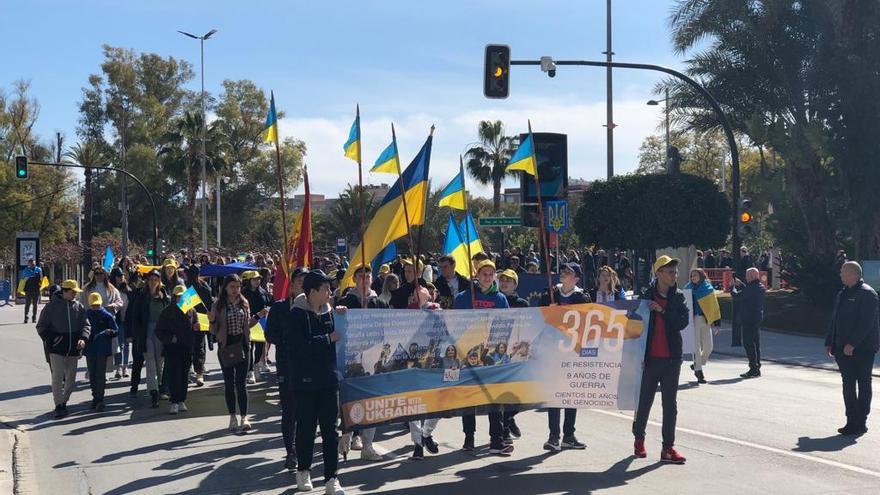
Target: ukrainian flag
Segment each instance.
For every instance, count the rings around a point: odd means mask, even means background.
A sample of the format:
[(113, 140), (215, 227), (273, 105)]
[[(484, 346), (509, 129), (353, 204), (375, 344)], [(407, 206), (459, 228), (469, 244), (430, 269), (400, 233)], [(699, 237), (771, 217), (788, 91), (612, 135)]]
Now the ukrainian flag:
[(361, 161), (360, 125), (359, 118), (359, 109), (356, 118), (351, 127), (348, 140), (346, 142), (343, 147), (344, 151), (344, 156), (357, 162)]
[(537, 165), (535, 156), (533, 135), (530, 131), (528, 136), (520, 145), (508, 163), (506, 170), (508, 172), (519, 170), (537, 177)]
[(704, 280), (699, 286), (695, 286), (690, 281), (686, 287), (692, 290), (693, 298), (699, 305), (709, 324), (713, 323), (721, 319), (721, 313), (720, 308), (714, 287), (708, 281)]
[(271, 92), (270, 106), (262, 136), (264, 142), (268, 143), (270, 142), (278, 142), (278, 132), (277, 121), (274, 98), (274, 93)]
[(453, 257), (455, 261), (456, 272), (469, 279), (472, 275), (468, 269), (471, 265), (468, 255), (467, 244), (465, 238), (454, 219), (451, 213), (449, 216), (446, 236), (443, 248), (443, 254)]
[(194, 286), (190, 286), (180, 297), (178, 303), (178, 307), (185, 313), (199, 305), (203, 303), (196, 291)]
[(370, 172), (394, 173), (395, 174), (400, 173), (399, 157), (396, 142), (394, 139), (391, 144), (384, 150), (375, 163)]
[(461, 171), (452, 180), (441, 192), (438, 206), (442, 207), (445, 206), (456, 209), (463, 210), (465, 209), (465, 189), (464, 184), (463, 171)]
[(470, 239), (471, 252), (472, 256), (476, 254), (484, 251), (481, 243), (479, 237), (474, 220), (469, 211), (468, 211), (465, 219), (463, 219), (459, 227), (463, 239)]
[[(404, 184), (403, 192), (405, 192), (410, 225), (423, 225), (425, 220), (425, 210), (428, 191), (428, 179), (432, 141), (433, 137), (429, 136), (419, 153), (403, 172), (401, 181), (395, 182), (378, 207), (364, 234), (363, 247), (358, 246), (349, 266), (358, 266), (364, 263), (363, 259), (372, 260), (387, 246), (392, 242), (408, 234), (402, 198), (401, 182)], [(354, 270), (348, 270), (339, 287), (344, 288), (354, 286), (353, 277)]]

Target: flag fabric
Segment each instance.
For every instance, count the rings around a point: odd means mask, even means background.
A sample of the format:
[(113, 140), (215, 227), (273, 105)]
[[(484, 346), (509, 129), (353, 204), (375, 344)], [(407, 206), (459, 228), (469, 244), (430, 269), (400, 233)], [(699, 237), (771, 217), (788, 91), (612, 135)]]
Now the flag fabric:
[(693, 290), (693, 297), (697, 302), (706, 318), (706, 321), (711, 324), (721, 319), (721, 315), (720, 306), (714, 288), (709, 281), (704, 280), (700, 285), (696, 286), (690, 281), (685, 288)]
[(381, 154), (377, 160), (371, 170), (371, 172), (392, 173), (397, 174), (400, 170), (399, 157), (395, 139)]
[(443, 254), (453, 257), (455, 261), (455, 268), (456, 272), (469, 279), (472, 275), (469, 271), (471, 264), (468, 255), (466, 240), (452, 214), (449, 214), (447, 230), (443, 248)]
[(361, 161), (360, 125), (359, 118), (359, 113), (355, 119), (351, 127), (348, 139), (343, 147), (344, 151), (344, 156), (349, 158), (357, 162)]
[(463, 239), (467, 240), (469, 237), (472, 256), (476, 254), (484, 251), (481, 243), (479, 237), (474, 220), (469, 211), (468, 210), (465, 220), (464, 218), (459, 226), (459, 229)]
[(250, 342), (266, 342), (264, 330), (265, 332), (267, 317), (262, 317), (250, 330)]
[(519, 147), (509, 161), (506, 170), (509, 172), (519, 170), (534, 176), (537, 176), (537, 165), (535, 156), (533, 135), (530, 131), (527, 138), (521, 142)]
[(274, 98), (274, 93), (271, 92), (270, 105), (262, 136), (265, 143), (274, 142), (278, 142), (278, 134), (277, 119)]
[(208, 332), (209, 330), (210, 322), (206, 313), (196, 313), (201, 332)]
[(377, 275), (382, 264), (389, 263), (393, 261), (397, 256), (397, 249), (396, 242), (391, 242), (374, 258), (371, 264), (372, 273)]
[(106, 248), (103, 266), (104, 270), (109, 273), (111, 270), (115, 262), (115, 256), (109, 244)]
[[(407, 207), (410, 225), (423, 225), (425, 221), (425, 211), (428, 192), (428, 179), (432, 141), (433, 137), (429, 136), (422, 148), (407, 168), (403, 171), (401, 181), (396, 181), (378, 206), (374, 215), (366, 229), (362, 243), (355, 251), (349, 266), (358, 266), (364, 263), (364, 259), (371, 260), (392, 242), (408, 234), (406, 218), (404, 213), (401, 182), (404, 184), (403, 191), (406, 195)], [(354, 286), (353, 270), (348, 270), (340, 285), (342, 289)]]
[(438, 206), (442, 207), (445, 206), (456, 209), (463, 210), (465, 209), (465, 194), (463, 171), (460, 171), (452, 180), (441, 192)]
[(198, 305), (203, 303), (196, 291), (195, 286), (191, 286), (181, 295), (177, 304), (180, 309), (185, 313), (194, 308)]
[(41, 291), (49, 287), (50, 284), (47, 276), (44, 276), (41, 281), (40, 289)]
[(285, 251), (282, 261), (281, 266), (276, 269), (275, 278), (273, 285), (273, 296), (274, 300), (286, 299), (290, 275), (296, 267), (309, 267), (312, 257), (311, 204), (308, 171), (304, 169), (304, 191), (305, 197), (303, 208), (297, 215), (292, 233), (285, 244)]

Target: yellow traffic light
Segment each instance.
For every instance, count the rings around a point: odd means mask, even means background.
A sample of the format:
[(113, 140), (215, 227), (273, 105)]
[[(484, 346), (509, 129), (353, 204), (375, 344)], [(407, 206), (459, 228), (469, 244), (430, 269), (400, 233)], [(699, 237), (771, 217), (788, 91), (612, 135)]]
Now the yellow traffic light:
[(494, 77), (496, 78), (500, 78), (503, 74), (503, 69), (501, 66), (497, 66), (494, 72)]
[(748, 212), (742, 212), (740, 215), (740, 222), (743, 223), (747, 223), (751, 221), (752, 219), (752, 215)]

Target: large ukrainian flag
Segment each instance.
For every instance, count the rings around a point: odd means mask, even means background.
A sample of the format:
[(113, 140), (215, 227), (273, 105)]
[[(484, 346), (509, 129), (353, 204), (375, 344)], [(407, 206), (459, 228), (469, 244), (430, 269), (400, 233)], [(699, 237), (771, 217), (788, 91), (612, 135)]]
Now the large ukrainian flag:
[(468, 269), (471, 265), (468, 255), (467, 244), (464, 236), (460, 230), (452, 214), (449, 214), (448, 225), (442, 254), (452, 256), (455, 260), (456, 272), (469, 279), (472, 275)]
[[(396, 181), (379, 205), (364, 234), (363, 247), (358, 246), (349, 266), (358, 266), (364, 263), (363, 256), (369, 261), (376, 257), (388, 244), (408, 234), (407, 223), (402, 200), (401, 182), (404, 184), (410, 226), (424, 225), (426, 201), (428, 193), (428, 178), (432, 141), (433, 137), (429, 136), (419, 153), (402, 173), (402, 180)], [(353, 286), (353, 270), (348, 270), (339, 287), (345, 288)]]
[(721, 315), (720, 306), (713, 286), (708, 281), (704, 280), (699, 286), (695, 286), (690, 281), (686, 287), (692, 290), (693, 298), (699, 305), (705, 316), (708, 323), (711, 324), (721, 319)]
[(462, 221), (459, 227), (463, 239), (470, 239), (471, 252), (472, 256), (476, 254), (484, 251), (481, 243), (479, 237), (474, 220), (469, 211), (468, 211), (465, 218)]

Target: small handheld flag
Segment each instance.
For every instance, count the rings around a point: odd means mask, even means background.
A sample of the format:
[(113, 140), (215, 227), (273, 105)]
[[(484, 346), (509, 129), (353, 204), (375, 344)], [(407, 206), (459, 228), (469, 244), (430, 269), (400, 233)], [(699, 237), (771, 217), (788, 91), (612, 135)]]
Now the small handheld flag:
[(361, 161), (360, 125), (359, 118), (359, 111), (352, 125), (348, 139), (343, 147), (345, 157), (349, 158), (357, 162)]
[(525, 140), (523, 140), (519, 147), (511, 158), (506, 168), (507, 172), (519, 170), (533, 176), (537, 176), (537, 165), (535, 157), (533, 136), (531, 131)]
[(278, 132), (276, 111), (275, 109), (274, 94), (272, 91), (270, 99), (270, 106), (267, 117), (262, 136), (264, 142), (268, 143), (270, 142), (278, 142)]
[(382, 153), (376, 161), (374, 166), (372, 167), (371, 172), (392, 173), (396, 174), (400, 172), (399, 158), (396, 144), (396, 140), (392, 142)]
[(195, 289), (195, 286), (191, 286), (181, 295), (177, 304), (180, 309), (185, 313), (192, 309), (196, 306), (203, 303), (203, 302), (198, 295)]
[(105, 271), (109, 273), (113, 266), (115, 262), (115, 256), (110, 246), (108, 245), (105, 252), (105, 257), (103, 267)]
[(464, 180), (461, 170), (441, 192), (438, 206), (442, 207), (445, 206), (456, 209), (462, 210), (466, 209), (465, 202), (465, 195)]

